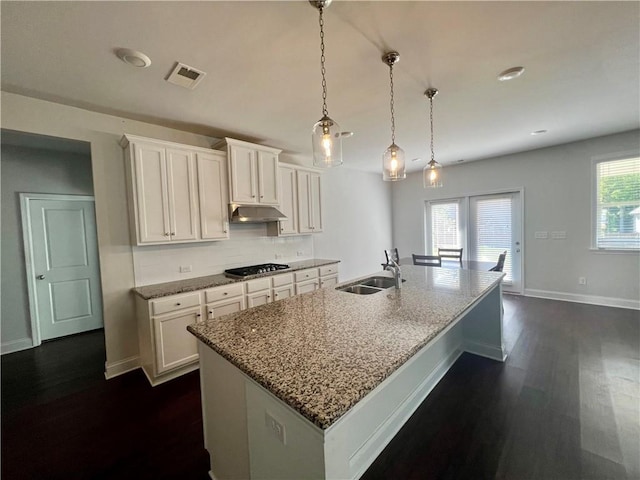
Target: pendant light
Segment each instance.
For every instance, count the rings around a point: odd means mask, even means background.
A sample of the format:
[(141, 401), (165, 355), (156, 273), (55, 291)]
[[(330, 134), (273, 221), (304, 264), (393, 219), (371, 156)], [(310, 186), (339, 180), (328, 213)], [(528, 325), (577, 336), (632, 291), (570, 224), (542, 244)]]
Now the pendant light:
[(398, 62), (400, 57), (398, 52), (393, 51), (385, 54), (381, 59), (389, 66), (390, 74), (390, 100), (391, 122), (391, 144), (383, 154), (383, 181), (398, 181), (406, 178), (405, 163), (405, 156), (404, 152), (395, 142), (394, 98), (393, 69), (393, 65)]
[(435, 159), (434, 150), (433, 115), (433, 97), (437, 96), (438, 90), (434, 88), (430, 88), (425, 91), (425, 95), (430, 99), (430, 125), (431, 137), (430, 141), (431, 159), (423, 170), (423, 180), (424, 188), (435, 188), (442, 187), (442, 167)]
[(330, 5), (332, 0), (309, 0), (310, 4), (319, 10), (320, 41), (321, 51), (321, 70), (322, 80), (323, 116), (313, 127), (312, 139), (314, 166), (327, 168), (342, 165), (342, 137), (340, 127), (337, 123), (328, 116), (327, 101), (327, 86), (325, 76), (326, 72), (325, 67), (324, 24), (323, 15), (324, 9)]

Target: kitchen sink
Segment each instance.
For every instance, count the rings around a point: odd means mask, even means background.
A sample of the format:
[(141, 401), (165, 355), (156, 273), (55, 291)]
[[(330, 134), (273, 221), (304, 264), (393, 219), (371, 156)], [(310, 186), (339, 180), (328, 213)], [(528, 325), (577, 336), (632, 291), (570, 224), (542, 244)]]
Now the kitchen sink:
[[(360, 285), (368, 286), (373, 287), (385, 289), (395, 286), (395, 282), (393, 278), (389, 277), (381, 276), (374, 276), (376, 277), (371, 277), (364, 280), (360, 282)], [(402, 282), (406, 281), (403, 278)]]
[[(340, 287), (336, 287), (336, 290), (362, 295), (368, 295), (376, 293), (395, 286), (394, 278), (382, 276), (372, 276), (364, 279), (355, 284)], [(401, 282), (405, 282), (404, 278)]]
[(352, 285), (350, 286), (337, 288), (341, 291), (362, 295), (374, 294), (378, 292), (382, 291), (382, 289), (363, 285)]

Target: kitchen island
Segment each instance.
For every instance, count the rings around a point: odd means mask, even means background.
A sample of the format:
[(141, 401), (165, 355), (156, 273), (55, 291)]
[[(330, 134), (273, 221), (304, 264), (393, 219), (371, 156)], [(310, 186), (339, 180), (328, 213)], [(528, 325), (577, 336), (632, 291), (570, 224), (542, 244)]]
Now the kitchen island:
[(464, 350), (503, 362), (506, 357), (502, 336), (501, 273), (405, 266), (401, 270), (406, 281), (399, 291), (392, 288), (370, 295), (358, 295), (333, 289), (324, 289), (187, 327), (199, 340), (201, 383), (205, 445), (211, 457), (211, 476), (219, 480), (230, 478), (359, 478)]

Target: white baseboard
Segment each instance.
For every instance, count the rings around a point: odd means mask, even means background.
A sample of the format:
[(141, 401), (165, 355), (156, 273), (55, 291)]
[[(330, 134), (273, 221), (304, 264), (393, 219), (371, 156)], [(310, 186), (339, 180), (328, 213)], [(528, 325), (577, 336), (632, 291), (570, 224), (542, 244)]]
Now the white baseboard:
[(0, 354), (4, 355), (5, 354), (11, 353), (28, 349), (33, 347), (33, 339), (29, 338), (22, 339), (5, 342), (0, 345)]
[(134, 356), (115, 362), (111, 363), (105, 362), (105, 378), (110, 379), (128, 372), (136, 369), (140, 367), (140, 361), (139, 356)]
[(640, 310), (640, 301), (620, 298), (589, 295), (574, 294), (570, 293), (549, 291), (532, 289), (525, 289), (525, 296), (581, 303), (631, 309)]
[(464, 344), (464, 351), (494, 360), (502, 362), (506, 360), (507, 356), (503, 348), (496, 347), (496, 346), (483, 343), (466, 340)]

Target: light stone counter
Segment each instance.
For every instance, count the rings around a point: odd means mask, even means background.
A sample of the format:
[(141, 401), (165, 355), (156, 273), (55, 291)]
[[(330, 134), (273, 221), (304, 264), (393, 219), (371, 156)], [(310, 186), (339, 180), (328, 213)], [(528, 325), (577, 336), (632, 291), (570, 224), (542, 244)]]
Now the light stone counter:
[(146, 300), (187, 292), (207, 289), (232, 283), (239, 282), (261, 277), (270, 276), (337, 263), (339, 263), (339, 260), (320, 259), (311, 259), (288, 263), (289, 269), (282, 270), (249, 276), (242, 278), (231, 278), (227, 277), (223, 274), (219, 274), (176, 281), (137, 287), (132, 290), (135, 294)]
[(419, 266), (402, 266), (402, 274), (406, 281), (399, 292), (392, 288), (370, 295), (359, 295), (338, 291), (333, 288), (323, 289), (190, 326), (188, 330), (200, 340), (266, 389), (323, 430), (328, 428), (488, 292), (494, 289), (503, 277), (502, 273), (455, 269), (427, 268)]

